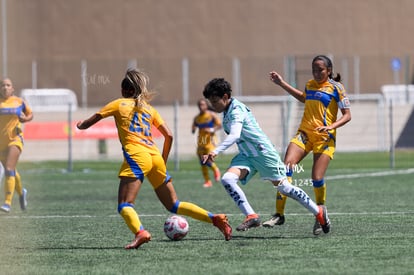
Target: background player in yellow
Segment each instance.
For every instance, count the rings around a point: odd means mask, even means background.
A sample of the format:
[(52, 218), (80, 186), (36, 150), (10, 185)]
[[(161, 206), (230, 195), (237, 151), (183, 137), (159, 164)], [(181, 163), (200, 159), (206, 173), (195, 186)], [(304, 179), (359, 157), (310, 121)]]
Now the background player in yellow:
[[(312, 69), (313, 79), (308, 81), (304, 92), (293, 87), (283, 80), (280, 74), (274, 71), (270, 72), (270, 79), (299, 101), (305, 104), (302, 120), (298, 130), (295, 136), (291, 141), (287, 149), (284, 161), (287, 169), (287, 175), (292, 182), (292, 177), (293, 171), (300, 161), (311, 151), (313, 151), (312, 181), (315, 195), (315, 200), (318, 205), (325, 205), (326, 197), (326, 185), (324, 180), (324, 176), (330, 161), (333, 157), (335, 151), (336, 129), (342, 126), (351, 120), (350, 104), (345, 92), (343, 85), (339, 82), (341, 78), (339, 74), (333, 77), (333, 65), (331, 59), (324, 55), (317, 55), (312, 62)], [(262, 226), (269, 227), (276, 225), (281, 225), (285, 222), (284, 211), (286, 201), (286, 197), (278, 192), (276, 199), (276, 212), (269, 221), (264, 222)], [(322, 230), (317, 219), (312, 230), (315, 235), (319, 235)], [(340, 109), (342, 116), (337, 120), (338, 109)]]
[(12, 198), (15, 190), (18, 193), (21, 210), (25, 210), (27, 206), (27, 190), (22, 185), (21, 178), (16, 168), (19, 157), (23, 149), (23, 138), (22, 123), (23, 123), (33, 120), (33, 114), (31, 109), (24, 100), (14, 95), (14, 88), (11, 80), (7, 78), (1, 81), (0, 85), (0, 159), (5, 171), (5, 202), (0, 208), (4, 212), (9, 213), (11, 209)]
[(221, 175), (219, 168), (213, 161), (208, 161), (207, 163), (203, 163), (202, 156), (208, 154), (215, 149), (217, 142), (217, 138), (215, 132), (221, 128), (221, 122), (217, 115), (212, 111), (210, 110), (208, 101), (205, 99), (200, 99), (198, 102), (199, 114), (195, 116), (193, 121), (192, 128), (192, 133), (194, 134), (198, 128), (197, 149), (197, 154), (200, 160), (201, 169), (204, 180), (204, 187), (211, 187), (212, 183), (210, 179), (208, 170), (210, 167), (214, 174), (214, 178), (217, 183), (220, 179)]
[[(149, 80), (146, 74), (137, 70), (128, 70), (121, 84), (122, 92), (122, 97), (109, 103), (98, 112), (87, 119), (76, 124), (79, 129), (87, 129), (102, 119), (110, 116), (114, 117), (123, 151), (124, 160), (119, 172), (118, 211), (125, 221), (129, 228), (135, 235), (135, 239), (124, 248), (129, 249), (137, 248), (151, 240), (151, 234), (145, 230), (134, 208), (134, 203), (145, 177), (149, 180), (158, 198), (167, 210), (173, 213), (189, 216), (195, 219), (212, 224), (220, 229), (226, 240), (230, 240), (232, 236), (232, 231), (225, 214), (214, 215), (206, 210), (192, 203), (179, 201), (172, 184), (172, 179), (167, 171), (166, 164), (172, 144), (173, 136), (169, 128), (156, 109), (148, 103), (153, 93), (149, 91), (147, 87)], [(164, 142), (161, 154), (152, 137), (152, 127), (157, 128), (164, 137)]]

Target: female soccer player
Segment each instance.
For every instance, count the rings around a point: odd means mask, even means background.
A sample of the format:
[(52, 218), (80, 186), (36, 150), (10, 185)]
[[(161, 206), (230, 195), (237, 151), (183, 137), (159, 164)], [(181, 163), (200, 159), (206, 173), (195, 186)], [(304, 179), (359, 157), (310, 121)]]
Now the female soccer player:
[[(118, 196), (118, 211), (125, 221), (129, 228), (135, 235), (135, 239), (124, 248), (129, 249), (137, 248), (152, 239), (149, 232), (145, 230), (134, 208), (134, 203), (143, 181), (147, 177), (159, 199), (166, 209), (173, 213), (188, 216), (204, 222), (210, 223), (219, 228), (227, 240), (231, 239), (232, 230), (225, 214), (214, 215), (192, 203), (179, 201), (174, 189), (171, 176), (167, 173), (166, 164), (171, 148), (173, 136), (169, 128), (155, 108), (148, 103), (153, 93), (149, 91), (147, 87), (149, 80), (148, 76), (139, 70), (128, 70), (121, 84), (122, 92), (122, 97), (109, 103), (89, 118), (77, 123), (77, 129), (87, 129), (102, 119), (110, 116), (114, 117), (123, 151), (124, 160), (119, 172), (120, 182)], [(165, 138), (162, 153), (160, 153), (152, 138), (151, 127), (157, 128)]]
[[(287, 174), (291, 182), (294, 167), (311, 151), (313, 151), (313, 156), (312, 179), (315, 196), (315, 200), (318, 205), (325, 205), (326, 195), (326, 185), (324, 180), (324, 176), (330, 161), (333, 157), (335, 149), (336, 129), (342, 126), (351, 120), (350, 104), (345, 92), (343, 85), (339, 82), (341, 78), (339, 74), (333, 77), (333, 68), (332, 61), (326, 55), (317, 55), (312, 62), (312, 73), (314, 78), (308, 81), (304, 92), (293, 87), (283, 80), (279, 73), (274, 71), (270, 72), (270, 77), (271, 81), (280, 86), (286, 91), (299, 101), (305, 104), (302, 121), (296, 134), (290, 143), (287, 149), (284, 161), (287, 168)], [(278, 191), (276, 198), (276, 212), (269, 221), (264, 222), (262, 226), (269, 227), (276, 225), (281, 225), (285, 222), (284, 212), (286, 197)], [(314, 235), (319, 235), (322, 230), (318, 220), (316, 220), (313, 229)], [(338, 107), (342, 114), (341, 118), (337, 119)]]
[(23, 140), (22, 123), (23, 123), (33, 120), (33, 114), (31, 109), (23, 99), (13, 95), (14, 89), (11, 79), (6, 78), (1, 81), (0, 94), (0, 160), (5, 169), (5, 202), (0, 208), (4, 212), (9, 213), (11, 209), (11, 205), (14, 191), (18, 192), (21, 210), (26, 210), (27, 204), (27, 190), (22, 185), (21, 178), (16, 168), (19, 157), (23, 149)]
[(211, 160), (213, 161), (217, 155), (236, 143), (238, 148), (239, 152), (232, 160), (230, 166), (221, 179), (224, 187), (239, 208), (246, 217), (243, 223), (236, 228), (239, 231), (245, 231), (253, 227), (260, 226), (260, 219), (249, 203), (244, 193), (237, 183), (240, 180), (242, 184), (246, 184), (258, 171), (262, 179), (270, 180), (279, 192), (296, 200), (302, 205), (315, 215), (322, 226), (324, 232), (328, 233), (330, 228), (330, 224), (325, 206), (317, 206), (302, 189), (289, 183), (286, 177), (285, 171), (285, 167), (272, 143), (259, 126), (248, 107), (236, 99), (231, 97), (231, 84), (222, 78), (214, 78), (205, 87), (203, 94), (211, 103), (215, 111), (219, 113), (223, 113), (223, 127), (227, 135), (224, 141), (214, 150), (208, 154), (203, 156), (204, 162)]
[(210, 161), (206, 163), (202, 163), (202, 156), (207, 154), (215, 149), (216, 143), (216, 137), (215, 132), (221, 128), (221, 124), (220, 120), (215, 113), (209, 110), (209, 102), (205, 99), (200, 99), (198, 102), (199, 114), (195, 116), (192, 126), (192, 133), (194, 134), (197, 128), (198, 130), (197, 147), (197, 154), (200, 160), (201, 168), (204, 179), (204, 184), (203, 186), (207, 188), (212, 186), (212, 183), (210, 179), (209, 174), (208, 168), (210, 167), (214, 174), (214, 177), (216, 182), (220, 180), (221, 175), (220, 171), (218, 167), (215, 163)]

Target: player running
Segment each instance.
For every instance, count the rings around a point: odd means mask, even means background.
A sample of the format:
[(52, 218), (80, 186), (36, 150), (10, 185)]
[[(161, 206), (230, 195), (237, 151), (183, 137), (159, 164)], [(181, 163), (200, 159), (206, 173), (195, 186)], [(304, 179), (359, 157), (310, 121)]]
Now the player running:
[[(287, 175), (290, 182), (292, 182), (293, 168), (311, 151), (313, 151), (312, 180), (315, 196), (315, 200), (318, 205), (325, 205), (326, 197), (326, 184), (324, 180), (324, 176), (330, 161), (333, 157), (335, 151), (336, 129), (344, 125), (351, 120), (350, 104), (345, 92), (343, 85), (339, 82), (341, 78), (339, 74), (333, 77), (333, 67), (332, 62), (326, 55), (317, 55), (312, 62), (312, 72), (314, 79), (308, 81), (304, 92), (293, 87), (283, 80), (279, 73), (274, 71), (270, 72), (270, 77), (271, 81), (280, 86), (299, 101), (305, 104), (302, 120), (298, 130), (295, 136), (291, 141), (287, 149), (284, 161), (287, 168)], [(281, 225), (285, 222), (284, 212), (286, 201), (286, 197), (278, 191), (276, 198), (276, 212), (271, 219), (262, 224), (266, 227), (272, 227), (276, 225)], [(321, 226), (318, 220), (314, 220), (313, 235), (319, 235), (322, 230)], [(341, 118), (337, 119), (338, 107), (342, 114)]]
[[(188, 216), (204, 222), (211, 223), (220, 229), (226, 240), (230, 240), (232, 236), (232, 231), (225, 214), (218, 214), (214, 215), (206, 210), (192, 203), (179, 201), (173, 186), (171, 176), (167, 173), (166, 164), (172, 144), (173, 136), (169, 128), (156, 109), (149, 104), (152, 94), (147, 87), (149, 80), (147, 75), (137, 70), (128, 70), (121, 84), (122, 90), (122, 97), (109, 103), (89, 118), (77, 123), (77, 129), (87, 129), (102, 119), (110, 116), (114, 117), (123, 151), (124, 160), (119, 172), (118, 212), (122, 216), (129, 228), (135, 235), (135, 239), (124, 248), (128, 249), (134, 249), (151, 240), (151, 234), (144, 228), (134, 207), (134, 203), (143, 181), (147, 177), (159, 199), (166, 209), (173, 213)], [(164, 141), (162, 153), (157, 149), (152, 137), (152, 126), (158, 129), (164, 137)]]
[(209, 102), (205, 99), (200, 99), (198, 102), (199, 114), (196, 115), (193, 121), (192, 130), (193, 135), (198, 128), (197, 147), (197, 154), (200, 160), (201, 168), (204, 181), (203, 187), (207, 188), (212, 186), (212, 183), (210, 179), (209, 174), (208, 167), (212, 170), (214, 174), (214, 178), (217, 183), (220, 180), (221, 174), (219, 169), (215, 162), (209, 161), (206, 163), (202, 163), (202, 156), (214, 150), (216, 143), (217, 138), (215, 132), (221, 128), (221, 122), (217, 115), (209, 109)]
[(19, 157), (23, 149), (23, 138), (22, 123), (28, 122), (33, 119), (33, 114), (31, 109), (23, 99), (13, 95), (14, 89), (11, 79), (5, 78), (0, 83), (0, 130), (0, 160), (5, 170), (5, 185), (4, 189), (5, 193), (5, 202), (0, 208), (4, 212), (9, 213), (11, 209), (12, 198), (15, 190), (18, 193), (21, 210), (26, 210), (27, 204), (27, 190), (22, 185), (20, 174), (18, 173), (16, 168)]
[(241, 102), (231, 96), (231, 84), (222, 78), (214, 78), (204, 88), (203, 94), (210, 102), (216, 112), (223, 113), (223, 128), (227, 135), (223, 142), (214, 150), (207, 155), (203, 156), (204, 163), (209, 160), (214, 160), (217, 155), (236, 143), (238, 148), (239, 152), (232, 160), (230, 166), (221, 179), (223, 185), (227, 192), (245, 216), (245, 221), (235, 229), (239, 231), (244, 231), (254, 227), (260, 226), (260, 217), (253, 209), (249, 203), (246, 196), (237, 183), (240, 180), (242, 184), (246, 184), (258, 171), (262, 179), (271, 181), (279, 192), (298, 201), (302, 205), (315, 215), (316, 219), (320, 222), (324, 232), (328, 233), (330, 229), (330, 223), (325, 206), (317, 206), (302, 189), (289, 183), (286, 177), (285, 170), (285, 166), (271, 142), (259, 126), (249, 108)]

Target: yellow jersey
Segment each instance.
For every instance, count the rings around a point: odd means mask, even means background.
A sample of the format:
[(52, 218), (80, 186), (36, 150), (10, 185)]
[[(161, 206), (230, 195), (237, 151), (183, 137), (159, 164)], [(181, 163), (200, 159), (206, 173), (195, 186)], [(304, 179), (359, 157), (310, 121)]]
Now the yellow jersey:
[(22, 98), (15, 96), (11, 96), (7, 99), (1, 98), (0, 101), (0, 148), (3, 149), (7, 147), (9, 143), (13, 141), (17, 138), (23, 139), (22, 127), (22, 123), (18, 120), (22, 113), (29, 116), (32, 112), (31, 108), (28, 106)]
[(153, 140), (151, 128), (153, 126), (157, 128), (164, 123), (164, 121), (156, 109), (149, 104), (145, 103), (138, 107), (135, 100), (131, 98), (119, 98), (109, 103), (98, 112), (103, 118), (111, 116), (114, 117), (118, 133), (119, 139), (123, 149), (130, 155), (141, 151), (145, 151), (151, 154), (160, 154), (159, 150)]
[(203, 147), (211, 145), (215, 146), (216, 142), (216, 137), (215, 132), (211, 130), (212, 128), (221, 126), (221, 123), (219, 119), (210, 111), (206, 111), (206, 112), (196, 115), (194, 119), (193, 125), (198, 128), (198, 139), (197, 144), (199, 147)]
[[(342, 84), (331, 79), (330, 79), (324, 83), (320, 84), (313, 79), (307, 82), (304, 94), (305, 98), (305, 107), (303, 117), (299, 129), (304, 131), (309, 134), (313, 133), (317, 134), (318, 133), (315, 129), (320, 126), (329, 126), (337, 120), (338, 109), (350, 108), (350, 102), (346, 95), (346, 92)], [(329, 132), (334, 138), (336, 135), (336, 129)]]

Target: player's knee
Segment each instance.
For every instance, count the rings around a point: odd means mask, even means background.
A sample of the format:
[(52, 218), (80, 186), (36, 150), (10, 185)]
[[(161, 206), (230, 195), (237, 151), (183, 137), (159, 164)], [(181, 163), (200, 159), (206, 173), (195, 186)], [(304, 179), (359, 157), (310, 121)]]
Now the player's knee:
[(133, 208), (134, 206), (134, 204), (126, 202), (122, 203), (121, 202), (118, 206), (118, 213), (120, 214), (122, 212), (123, 208), (128, 207), (129, 207)]
[(291, 193), (292, 189), (292, 186), (287, 179), (284, 179), (280, 181), (276, 188), (282, 194), (286, 196), (287, 196)]

